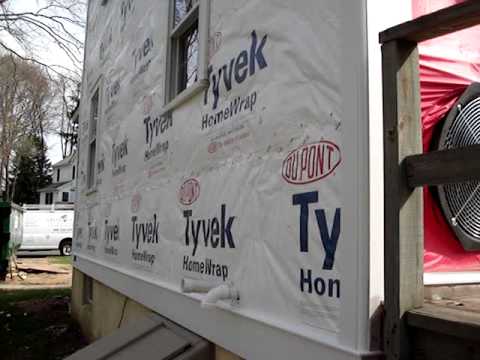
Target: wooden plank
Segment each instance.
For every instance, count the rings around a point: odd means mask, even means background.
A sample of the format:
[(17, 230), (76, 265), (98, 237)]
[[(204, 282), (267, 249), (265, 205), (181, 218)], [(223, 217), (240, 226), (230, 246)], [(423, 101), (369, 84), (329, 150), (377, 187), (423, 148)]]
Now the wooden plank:
[(467, 340), (453, 336), (413, 327), (409, 329), (412, 340), (412, 345), (413, 349), (412, 354), (412, 360), (424, 360), (428, 359), (443, 360), (476, 360), (480, 359), (480, 344), (477, 342)]
[(435, 305), (426, 303), (423, 307), (408, 312), (407, 317), (407, 322), (409, 326), (420, 328), (434, 332), (456, 337), (467, 340), (480, 342), (480, 313), (471, 311), (466, 311), (459, 307), (451, 307)]
[(480, 24), (480, 1), (471, 0), (438, 11), (395, 26), (380, 33), (379, 40), (381, 44), (395, 40), (405, 40), (415, 42), (421, 42), (476, 25)]
[(405, 159), (407, 175), (407, 180), (410, 187), (415, 187), (429, 185), (439, 185), (464, 182), (475, 180), (480, 180), (480, 145), (475, 145), (462, 148), (432, 152), (428, 153), (410, 156)]
[(385, 193), (384, 197), (385, 207), (384, 230), (385, 254), (385, 309), (384, 348), (388, 359), (410, 359), (407, 331), (403, 318), (405, 312), (422, 305), (423, 301), (423, 215), (422, 192), (420, 188), (413, 190), (407, 185), (403, 160), (407, 156), (420, 153), (422, 149), (421, 138), (419, 80), (418, 71), (418, 51), (415, 43), (403, 41), (392, 41), (382, 46), (383, 76), (384, 138), (384, 179)]

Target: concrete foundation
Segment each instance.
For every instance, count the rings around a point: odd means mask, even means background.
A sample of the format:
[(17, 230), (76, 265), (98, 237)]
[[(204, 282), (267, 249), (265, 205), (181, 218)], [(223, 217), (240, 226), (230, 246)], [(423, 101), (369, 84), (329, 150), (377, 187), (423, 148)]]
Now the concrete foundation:
[[(92, 342), (111, 333), (123, 325), (125, 325), (143, 316), (153, 313), (152, 311), (142, 305), (101, 283), (93, 279), (93, 284), (91, 297), (90, 301), (85, 301), (84, 291), (85, 279), (85, 275), (74, 267), (72, 282), (72, 315), (79, 323), (85, 336)], [(216, 345), (215, 354), (215, 360), (241, 360), (241, 358)]]

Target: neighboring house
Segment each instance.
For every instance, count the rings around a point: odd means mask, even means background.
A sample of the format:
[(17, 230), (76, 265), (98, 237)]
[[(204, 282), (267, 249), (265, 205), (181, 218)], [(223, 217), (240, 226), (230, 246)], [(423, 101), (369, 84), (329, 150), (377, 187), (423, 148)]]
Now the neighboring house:
[(40, 204), (67, 203), (73, 203), (75, 200), (75, 193), (76, 163), (76, 152), (72, 152), (74, 153), (53, 165), (53, 172), (52, 176), (53, 182), (48, 186), (39, 190), (40, 196)]

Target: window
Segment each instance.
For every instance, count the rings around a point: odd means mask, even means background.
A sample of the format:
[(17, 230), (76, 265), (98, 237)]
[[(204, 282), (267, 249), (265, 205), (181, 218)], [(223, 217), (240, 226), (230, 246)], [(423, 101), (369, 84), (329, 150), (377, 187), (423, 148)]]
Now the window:
[(207, 80), (207, 64), (209, 5), (209, 0), (170, 0), (170, 18), (168, 36), (168, 52), (166, 88), (167, 102), (172, 100), (185, 90), (193, 85), (200, 80)]
[(57, 180), (55, 181), (59, 182), (60, 180), (60, 169), (57, 169)]
[(89, 189), (93, 188), (95, 181), (95, 173), (96, 151), (96, 138), (98, 118), (99, 114), (100, 102), (100, 92), (98, 86), (95, 92), (91, 99), (90, 111), (89, 132), (89, 148), (88, 157), (87, 180), (87, 186)]
[(69, 193), (67, 192), (62, 192), (62, 202), (68, 202), (69, 200)]
[(72, 180), (76, 179), (75, 178), (76, 170), (75, 165), (73, 165), (72, 170)]
[(53, 203), (53, 193), (51, 192), (47, 192), (45, 195), (45, 204), (49, 205)]
[(92, 304), (93, 302), (93, 280), (91, 277), (87, 275), (83, 275), (83, 304)]
[(198, 71), (198, 20), (179, 39), (178, 84), (177, 83), (179, 93), (197, 81)]

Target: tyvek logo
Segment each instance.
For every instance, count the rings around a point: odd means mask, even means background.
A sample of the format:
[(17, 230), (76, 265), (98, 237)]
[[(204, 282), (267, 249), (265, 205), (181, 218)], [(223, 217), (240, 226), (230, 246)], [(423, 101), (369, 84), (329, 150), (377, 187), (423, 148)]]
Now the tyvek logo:
[[(331, 271), (334, 267), (338, 241), (341, 230), (341, 208), (336, 208), (333, 215), (333, 220), (329, 228), (327, 217), (327, 209), (316, 208), (314, 212), (321, 242), (323, 246), (325, 253), (322, 270)], [(318, 276), (314, 276), (312, 269), (308, 269), (300, 268), (300, 288), (301, 292), (311, 294), (315, 293), (319, 296), (340, 297), (340, 279), (325, 278)], [(314, 191), (292, 195), (292, 205), (300, 207), (299, 226), (299, 237), (300, 253), (309, 253), (309, 222), (310, 210), (309, 205), (318, 202), (318, 192)]]
[(120, 227), (118, 219), (116, 223), (110, 224), (108, 219), (105, 219), (104, 234), (104, 240), (108, 246), (110, 241), (119, 241)]
[(235, 248), (234, 238), (231, 231), (235, 217), (235, 216), (226, 217), (227, 212), (226, 205), (222, 203), (221, 208), (220, 220), (217, 216), (206, 219), (193, 220), (193, 214), (192, 210), (184, 210), (183, 215), (186, 220), (185, 229), (185, 242), (186, 246), (193, 245), (192, 256), (195, 256), (198, 245), (202, 243), (200, 240), (200, 233), (202, 233), (204, 247), (221, 248)]
[(319, 142), (303, 145), (290, 152), (283, 163), (282, 170), (282, 176), (287, 183), (296, 184), (306, 184), (314, 182), (327, 177), (332, 174), (341, 162), (341, 153), (339, 147), (331, 141), (323, 140)]
[(122, 85), (121, 83), (121, 79), (117, 78), (111, 79), (113, 78), (110, 78), (107, 83), (106, 92), (106, 112), (109, 112), (118, 102), (118, 100), (120, 93)]
[(120, 161), (125, 158), (128, 154), (128, 138), (126, 138), (119, 144), (112, 143), (112, 164), (114, 171), (118, 166)]
[[(260, 40), (255, 30), (251, 31), (251, 43), (250, 48), (241, 50), (236, 57), (231, 58), (230, 61), (214, 70), (212, 66), (208, 67), (209, 79), (209, 87), (205, 90), (204, 99), (204, 105), (208, 105), (208, 95), (210, 88), (213, 96), (212, 111), (217, 108), (220, 97), (220, 89), (224, 88), (227, 93), (237, 84), (238, 85), (244, 82), (248, 77), (252, 77), (256, 72), (266, 68), (268, 65), (263, 51), (267, 41), (267, 37), (266, 33)], [(221, 87), (221, 82), (224, 85)]]
[(132, 242), (135, 243), (136, 249), (139, 249), (140, 243), (147, 244), (159, 244), (159, 225), (156, 214), (153, 214), (152, 218), (144, 221), (139, 221), (138, 216), (132, 216), (131, 220), (132, 224)]
[[(316, 209), (314, 211), (316, 218), (321, 240), (325, 251), (325, 257), (323, 267), (324, 270), (330, 270), (333, 268), (338, 240), (340, 235), (341, 215), (341, 209), (336, 208), (331, 229), (329, 231), (326, 216), (326, 209)], [(309, 252), (309, 238), (308, 234), (309, 222), (309, 204), (318, 202), (318, 192), (316, 191), (292, 195), (292, 204), (296, 206), (300, 206), (300, 252)]]

